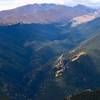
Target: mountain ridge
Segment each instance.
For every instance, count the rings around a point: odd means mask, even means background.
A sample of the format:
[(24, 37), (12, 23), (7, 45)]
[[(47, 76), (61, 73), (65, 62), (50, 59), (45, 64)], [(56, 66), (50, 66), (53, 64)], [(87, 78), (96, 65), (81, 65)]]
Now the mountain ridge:
[[(95, 11), (95, 9), (90, 8), (86, 6), (80, 5), (73, 7), (69, 7), (64, 5), (48, 4), (35, 4), (31, 5), (27, 5), (13, 9), (9, 10), (3, 11), (0, 12), (0, 25), (4, 25), (8, 24), (9, 26), (9, 24), (24, 23), (28, 24), (33, 23), (39, 23), (43, 24), (54, 23), (64, 22), (69, 20), (73, 18), (74, 17), (81, 15), (88, 14), (86, 13), (91, 13)], [(81, 8), (83, 9), (80, 9)]]

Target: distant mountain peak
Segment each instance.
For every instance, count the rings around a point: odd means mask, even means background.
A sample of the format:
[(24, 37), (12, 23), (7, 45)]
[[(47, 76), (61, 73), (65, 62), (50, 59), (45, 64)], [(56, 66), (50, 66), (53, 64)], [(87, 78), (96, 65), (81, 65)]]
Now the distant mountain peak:
[(82, 4), (78, 4), (75, 6), (73, 7), (88, 7)]
[(86, 10), (88, 10), (86, 11), (91, 10), (91, 12), (95, 11), (96, 9), (90, 7), (85, 5), (79, 4), (73, 7), (75, 8), (73, 9), (77, 8), (76, 9)]
[(74, 8), (91, 8), (87, 6), (82, 4), (77, 4), (79, 5), (74, 6)]

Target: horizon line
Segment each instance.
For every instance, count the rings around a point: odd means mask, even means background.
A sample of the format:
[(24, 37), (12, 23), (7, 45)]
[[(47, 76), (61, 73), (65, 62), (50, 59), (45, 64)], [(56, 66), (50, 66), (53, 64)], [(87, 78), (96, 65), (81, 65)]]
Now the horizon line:
[(74, 7), (80, 5), (88, 7), (94, 9), (99, 9), (100, 7), (95, 6), (91, 6), (79, 3), (80, 4), (70, 5), (63, 4), (51, 3), (29, 3), (31, 4), (26, 4), (15, 7), (10, 8), (8, 9), (0, 10), (0, 12), (3, 11), (11, 10), (22, 7), (30, 5), (41, 5), (45, 4), (52, 5), (59, 5), (69, 7)]

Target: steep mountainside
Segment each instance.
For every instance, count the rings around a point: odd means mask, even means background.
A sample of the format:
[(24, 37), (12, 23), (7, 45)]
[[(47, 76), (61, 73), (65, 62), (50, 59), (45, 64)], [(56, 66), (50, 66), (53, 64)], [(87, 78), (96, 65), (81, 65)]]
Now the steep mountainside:
[[(100, 90), (99, 91), (98, 89), (100, 89), (100, 32), (99, 33), (95, 33), (97, 34), (86, 41), (80, 44), (80, 46), (73, 51), (72, 54), (73, 55), (71, 55), (74, 60), (72, 60), (72, 65), (73, 67), (77, 67), (83, 69), (83, 70), (82, 69), (80, 73), (79, 71), (79, 75), (82, 77), (83, 77), (84, 82), (88, 81), (89, 86), (87, 85), (86, 84), (88, 90), (89, 89), (95, 89), (93, 90), (97, 89), (97, 90), (98, 91), (88, 91), (78, 94), (80, 95), (75, 95), (73, 96), (71, 95), (65, 98), (67, 99), (64, 100), (99, 100), (100, 98)], [(76, 56), (81, 52), (85, 52), (85, 54), (81, 55), (78, 57)], [(80, 74), (83, 71), (85, 71), (82, 76), (81, 74)], [(87, 75), (90, 75), (88, 76), (90, 77), (84, 76), (87, 72)], [(90, 68), (90, 69), (87, 68), (91, 67)], [(91, 75), (88, 74), (90, 74), (91, 72)], [(82, 87), (82, 82), (81, 85)], [(82, 59), (83, 58), (85, 59)], [(75, 79), (75, 76), (74, 77)], [(93, 81), (90, 81), (91, 80)]]
[(45, 24), (52, 23), (64, 22), (69, 20), (73, 18), (74, 17), (82, 15), (89, 13), (93, 13), (95, 10), (90, 8), (86, 6), (80, 5), (78, 5), (74, 7), (68, 7), (63, 5), (47, 4), (34, 4), (32, 5), (28, 5), (21, 7), (16, 8), (11, 10), (1, 11), (0, 14), (0, 25), (14, 24), (19, 23), (40, 23), (44, 24), (45, 22)]
[(88, 90), (86, 91), (85, 91), (77, 95), (72, 95), (74, 96), (71, 95), (67, 97), (66, 96), (64, 100), (100, 100), (100, 90), (93, 91), (89, 90)]
[[(31, 98), (34, 98), (35, 95), (40, 88), (42, 82), (44, 82), (44, 81), (48, 75), (48, 71), (51, 70), (50, 64), (50, 60), (58, 53), (54, 51), (60, 46), (60, 41), (63, 41), (66, 37), (64, 36), (68, 33), (64, 33), (65, 27), (63, 27), (53, 24), (44, 25), (38, 24), (32, 24), (28, 25), (16, 24), (17, 25), (7, 26), (0, 26), (0, 99), (7, 98), (7, 96), (10, 100), (14, 100), (14, 98), (18, 99), (19, 100), (23, 100)], [(51, 47), (53, 43), (55, 44), (55, 48)], [(71, 48), (70, 47), (66, 45), (67, 48)]]
[[(9, 99), (7, 100), (24, 100), (33, 99), (33, 98), (37, 100), (48, 100), (54, 97), (54, 100), (59, 100), (64, 97), (64, 96), (67, 92), (69, 94), (74, 92), (75, 91), (83, 90), (83, 89), (88, 87), (87, 83), (89, 82), (87, 80), (85, 84), (83, 83), (82, 86), (84, 87), (79, 86), (79, 83), (84, 82), (82, 81), (80, 76), (77, 77), (77, 73), (81, 72), (81, 76), (82, 75), (86, 69), (82, 70), (84, 69), (79, 68), (71, 67), (67, 73), (67, 75), (66, 76), (66, 71), (63, 77), (56, 79), (54, 76), (54, 71), (53, 64), (52, 66), (55, 57), (65, 51), (68, 51), (79, 45), (79, 43), (90, 37), (94, 35), (94, 33), (100, 32), (100, 28), (99, 30), (100, 24), (100, 18), (96, 19), (91, 22), (75, 27), (74, 28), (70, 27), (70, 23), (62, 24), (19, 24), (7, 26), (0, 26), (0, 98), (1, 100), (7, 98)], [(89, 65), (88, 68), (91, 72), (90, 74), (86, 73), (85, 76), (89, 78), (90, 83), (92, 82), (92, 78), (94, 76), (96, 82), (98, 82), (96, 80), (98, 77), (96, 78), (97, 74), (94, 69), (95, 68), (91, 69)], [(95, 86), (95, 83), (94, 81), (94, 83), (90, 85), (90, 87)], [(72, 78), (76, 75), (75, 81), (73, 82), (74, 78)], [(73, 66), (71, 62), (69, 66)], [(91, 74), (93, 70), (94, 74), (92, 75)], [(76, 82), (76, 81), (78, 77), (79, 81)], [(77, 87), (79, 87), (79, 90), (77, 90)], [(73, 74), (74, 72), (75, 70), (75, 74)], [(96, 84), (99, 84), (99, 82), (97, 83)], [(87, 85), (87, 87), (84, 86)], [(86, 59), (85, 62), (87, 61)], [(84, 64), (83, 67), (84, 68)]]
[(100, 64), (100, 61), (99, 63), (100, 57), (100, 33), (97, 33), (96, 35), (87, 41), (83, 42), (80, 46), (76, 51), (81, 51), (79, 50), (83, 51), (87, 52), (87, 53), (91, 58), (93, 61), (98, 72), (100, 72), (100, 66), (99, 68)]
[[(64, 58), (65, 58), (65, 64), (63, 68), (65, 67), (65, 70), (61, 76), (56, 78), (55, 75), (55, 69), (52, 69), (50, 73), (49, 71), (49, 75), (48, 77), (41, 86), (41, 88), (39, 92), (38, 92), (36, 97), (37, 99), (37, 100), (41, 99), (42, 100), (51, 100), (53, 96), (53, 100), (62, 100), (62, 97), (63, 99), (65, 95), (69, 95), (72, 94), (74, 95), (81, 92), (86, 90), (87, 89), (96, 89), (100, 88), (100, 74), (96, 68), (95, 63), (94, 65), (93, 59), (91, 59), (90, 55), (89, 55), (84, 51), (77, 55), (74, 54), (72, 58), (70, 59), (69, 55), (68, 57), (68, 51), (67, 53)], [(79, 32), (85, 34), (85, 37), (87, 33), (89, 37), (94, 36), (95, 35), (91, 33), (99, 33), (100, 32), (99, 28), (100, 26), (99, 21), (100, 23), (100, 19), (97, 19), (93, 21), (82, 25), (77, 27), (77, 31), (73, 31), (75, 32)], [(72, 39), (71, 37), (70, 41)], [(67, 58), (66, 56), (67, 54)], [(98, 32), (97, 31), (98, 29)], [(82, 37), (82, 34), (81, 35)], [(78, 59), (75, 59), (76, 58)]]

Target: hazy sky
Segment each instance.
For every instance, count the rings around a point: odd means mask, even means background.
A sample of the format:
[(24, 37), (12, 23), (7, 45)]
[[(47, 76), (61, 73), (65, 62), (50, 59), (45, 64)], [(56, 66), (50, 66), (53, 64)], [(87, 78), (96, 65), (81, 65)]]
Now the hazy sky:
[(12, 9), (13, 8), (24, 5), (28, 4), (39, 3), (50, 3), (63, 4), (71, 6), (72, 5), (80, 4), (84, 4), (90, 6), (96, 7), (100, 7), (100, 0), (0, 0), (0, 10)]

